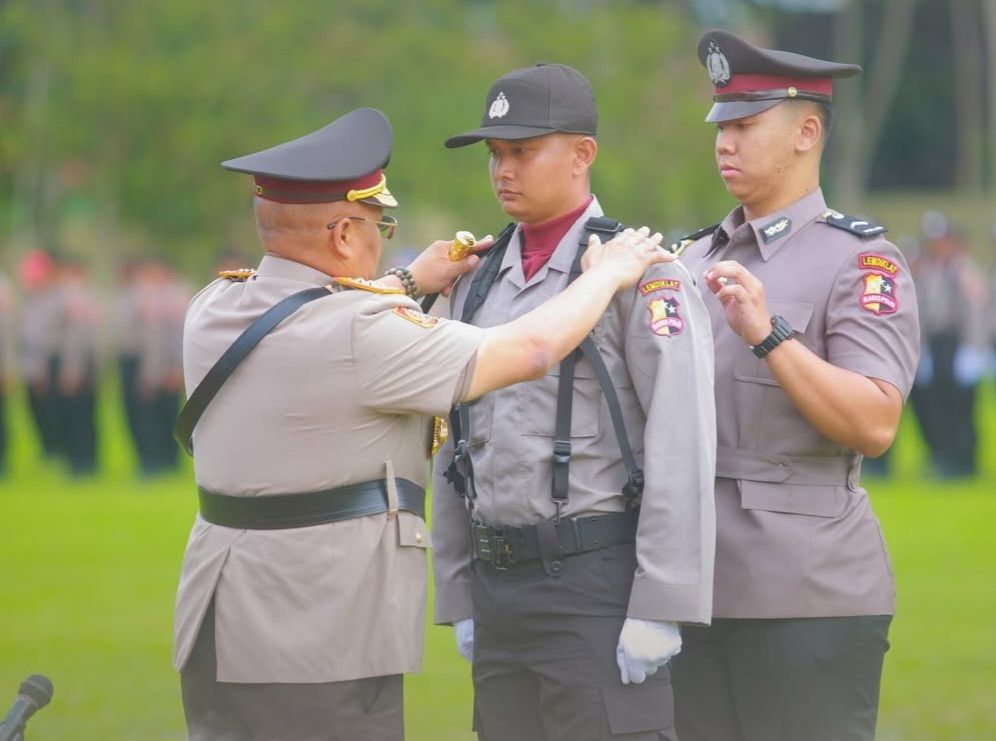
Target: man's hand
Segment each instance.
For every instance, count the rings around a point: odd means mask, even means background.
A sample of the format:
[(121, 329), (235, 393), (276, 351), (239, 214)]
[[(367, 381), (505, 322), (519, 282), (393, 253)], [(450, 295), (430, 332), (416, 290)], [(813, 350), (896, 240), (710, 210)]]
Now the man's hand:
[(437, 240), (430, 244), (408, 267), (419, 290), (423, 295), (437, 293), (447, 296), (457, 278), (475, 268), (481, 259), (476, 253), (489, 248), (495, 239), (489, 235), (478, 241), (472, 251), (460, 260), (454, 261), (450, 260), (449, 251), (452, 240)]
[(617, 662), (623, 684), (641, 683), (680, 652), (682, 643), (679, 628), (675, 623), (664, 621), (653, 621), (634, 618), (626, 618), (617, 644)]
[(587, 249), (582, 259), (582, 267), (585, 272), (598, 271), (612, 276), (620, 289), (634, 285), (652, 265), (672, 261), (677, 259), (670, 253), (658, 248), (663, 238), (659, 232), (651, 235), (648, 227), (642, 227), (638, 230), (626, 229), (604, 244), (597, 235), (591, 235)]
[(472, 618), (466, 618), (454, 622), (454, 632), (458, 651), (463, 658), (472, 663), (474, 650), (474, 622)]
[(729, 326), (750, 345), (756, 345), (764, 341), (771, 332), (771, 316), (766, 304), (764, 288), (762, 283), (737, 261), (722, 261), (717, 263), (704, 273), (704, 277), (710, 290), (714, 293), (721, 303)]

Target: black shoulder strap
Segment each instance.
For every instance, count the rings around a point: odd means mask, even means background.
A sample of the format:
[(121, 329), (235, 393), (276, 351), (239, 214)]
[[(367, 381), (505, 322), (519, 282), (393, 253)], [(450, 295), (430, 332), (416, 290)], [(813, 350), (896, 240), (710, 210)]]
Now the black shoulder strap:
[[(453, 458), (445, 471), (445, 477), (460, 497), (474, 497), (472, 461), (469, 455), (467, 437), (469, 433), (469, 411), (466, 404), (459, 404), (452, 409), (449, 416), (450, 435), (454, 441), (454, 451)], [(499, 234), (475, 273), (464, 302), (460, 320), (465, 323), (469, 323), (478, 309), (483, 303), (499, 272), (503, 259), (516, 227), (514, 222), (508, 224)]]
[(265, 312), (245, 330), (214, 364), (188, 399), (179, 415), (173, 431), (174, 438), (190, 455), (193, 451), (192, 433), (203, 412), (230, 376), (253, 348), (276, 326), (306, 303), (330, 294), (327, 287), (317, 287), (298, 292), (280, 301)]
[(667, 247), (667, 250), (680, 257), (688, 247), (698, 240), (715, 232), (721, 224), (720, 222), (713, 225), (705, 227), (682, 237), (678, 240)]
[[(590, 336), (581, 343), (580, 348), (572, 352), (561, 362), (558, 389), (553, 451), (553, 475), (551, 487), (551, 497), (556, 507), (558, 519), (568, 499), (569, 481), (569, 470), (572, 453), (571, 437), (570, 433), (573, 410), (573, 385), (576, 362), (579, 353), (584, 353), (593, 367), (610, 411), (610, 416), (629, 479), (623, 490), (629, 503), (643, 491), (643, 474), (636, 461), (629, 442), (618, 397), (609, 373), (600, 354)], [(586, 223), (567, 282), (572, 282), (580, 275), (582, 258), (587, 248), (590, 236), (595, 233), (605, 242), (623, 229), (621, 222), (605, 217), (592, 217)]]

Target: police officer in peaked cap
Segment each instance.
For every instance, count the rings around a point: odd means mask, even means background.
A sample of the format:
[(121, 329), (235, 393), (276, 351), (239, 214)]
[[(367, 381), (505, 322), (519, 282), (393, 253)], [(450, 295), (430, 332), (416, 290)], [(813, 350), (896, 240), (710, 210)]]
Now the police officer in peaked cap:
[[(454, 411), (451, 440), (440, 452), (433, 487), (437, 623), (453, 624), (460, 651), (473, 663), (476, 729), (482, 741), (578, 741), (674, 739), (674, 721), (668, 661), (681, 647), (680, 624), (707, 623), (711, 615), (715, 422), (711, 336), (707, 312), (691, 275), (678, 260), (651, 268), (632, 290), (620, 292), (574, 357), (550, 373), (510, 389), (496, 391)], [(564, 64), (543, 64), (511, 71), (493, 83), (486, 95), (479, 127), (446, 140), (448, 148), (480, 143), (489, 150), (489, 176), (500, 206), (512, 219), (481, 266), (458, 282), (451, 300), (452, 316), (485, 327), (517, 318), (543, 299), (561, 300), (573, 290), (575, 266), (589, 239), (618, 228), (591, 191), (589, 174), (597, 156), (597, 109), (592, 88), (580, 72)]]
[(705, 119), (717, 126), (715, 155), (720, 177), (738, 204), (718, 226), (700, 231), (685, 255), (699, 282), (714, 324), (718, 445), (716, 481), (717, 541), (712, 625), (685, 630), (683, 651), (673, 664), (677, 727), (681, 741), (836, 741), (874, 738), (881, 672), (895, 600), (894, 580), (881, 531), (860, 480), (862, 457), (881, 455), (892, 443), (920, 354), (916, 299), (908, 265), (879, 224), (828, 209), (819, 186), (819, 166), (830, 129), (834, 80), (856, 75), (861, 68), (758, 47), (725, 31), (708, 31), (699, 42), (698, 55), (714, 87), (714, 104)]
[(176, 605), (174, 663), (179, 672), (190, 739), (388, 741), (402, 738), (402, 674), (420, 668), (429, 537), (425, 526), (424, 492), (437, 415), (444, 415), (451, 405), (545, 372), (584, 337), (618, 289), (633, 284), (648, 266), (663, 259), (649, 235), (634, 232), (593, 248), (590, 266), (568, 301), (544, 304), (512, 325), (483, 329), (423, 314), (414, 298), (444, 289), (479, 261), (475, 254), (451, 261), (446, 240), (436, 241), (411, 264), (376, 280), (383, 238), (390, 238), (398, 222), (384, 211), (398, 206), (385, 183), (392, 140), (390, 124), (381, 112), (368, 108), (351, 111), (320, 130), (278, 146), (224, 163), (225, 168), (253, 175), (255, 220), (264, 255), (257, 269), (228, 271), (193, 298), (185, 318), (183, 358), (188, 400), (177, 423), (176, 436), (193, 453), (200, 508), (185, 552)]

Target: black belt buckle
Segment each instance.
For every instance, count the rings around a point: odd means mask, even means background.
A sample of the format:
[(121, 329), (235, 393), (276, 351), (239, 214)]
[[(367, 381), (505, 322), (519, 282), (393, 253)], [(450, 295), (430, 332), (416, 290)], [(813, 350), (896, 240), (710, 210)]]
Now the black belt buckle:
[(510, 545), (504, 536), (504, 532), (481, 523), (474, 522), (471, 527), (471, 532), (473, 552), (477, 559), (489, 563), (495, 570), (504, 571), (515, 562)]

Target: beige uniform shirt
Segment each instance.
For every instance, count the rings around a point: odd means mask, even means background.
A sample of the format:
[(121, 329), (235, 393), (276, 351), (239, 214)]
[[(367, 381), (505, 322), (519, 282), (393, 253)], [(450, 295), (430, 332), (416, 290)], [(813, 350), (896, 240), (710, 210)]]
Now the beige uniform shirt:
[[(308, 492), (394, 476), (426, 486), (432, 415), (445, 414), (464, 389), (483, 332), (476, 328), (423, 316), (409, 298), (334, 287), (329, 296), (306, 304), (265, 337), (224, 385), (202, 417), (193, 434), (196, 483), (215, 492), (240, 496)], [(225, 682), (262, 683), (328, 682), (417, 671), (421, 662), (428, 538), (423, 520), (405, 511), (289, 530), (240, 530), (212, 525), (197, 516), (185, 553), (176, 604), (174, 664), (178, 670), (185, 664), (212, 594), (215, 599), (218, 679)], [(245, 282), (214, 281), (191, 301), (184, 329), (184, 374), (189, 394), (238, 335), (267, 309), (294, 292), (330, 283), (330, 277), (303, 265), (267, 255), (256, 276)]]
[[(716, 494), (717, 530), (714, 618), (769, 618), (891, 614), (894, 610), (894, 581), (882, 534), (864, 489), (859, 484), (861, 455), (823, 436), (809, 424), (778, 385), (765, 360), (757, 359), (743, 340), (728, 327), (719, 300), (702, 284), (715, 338), (718, 445)], [(892, 384), (906, 397), (910, 389), (919, 354), (916, 296), (907, 264), (897, 248), (881, 236), (863, 238), (825, 223), (823, 194), (817, 190), (776, 214), (744, 224), (741, 207), (731, 212), (713, 236), (700, 239), (685, 255), (696, 276), (720, 260), (738, 260), (763, 283), (769, 311), (787, 319), (806, 348), (836, 366)]]
[[(646, 477), (637, 536), (637, 567), (627, 614), (637, 618), (705, 623), (710, 620), (714, 545), (713, 485), (715, 440), (712, 344), (708, 317), (691, 275), (678, 263), (655, 266), (636, 287), (617, 295), (592, 334), (617, 389), (631, 444)], [(469, 440), (476, 485), (473, 518), (494, 525), (531, 524), (553, 518), (556, 510), (551, 500), (552, 454), (559, 366), (542, 379), (489, 393), (471, 406)], [(624, 510), (621, 490), (627, 479), (607, 406), (592, 367), (584, 357), (576, 366), (571, 436), (573, 449), (566, 516), (577, 517)], [(452, 441), (436, 457), (433, 494), (434, 567), (436, 582), (436, 622), (446, 623), (471, 616), (469, 518), (466, 507), (442, 475), (452, 456)], [(472, 322), (486, 328), (514, 320), (564, 289), (586, 219), (603, 214), (596, 199), (562, 239), (547, 264), (528, 281), (523, 280), (520, 233), (513, 237), (494, 285)], [(451, 316), (459, 318), (470, 281), (469, 276), (457, 285)]]

